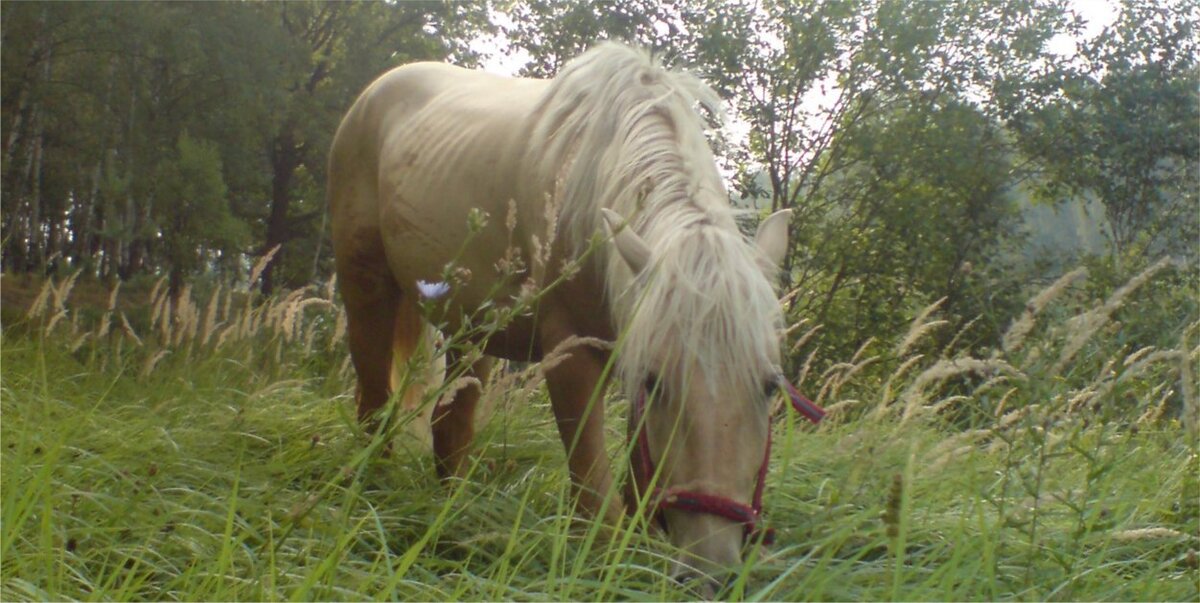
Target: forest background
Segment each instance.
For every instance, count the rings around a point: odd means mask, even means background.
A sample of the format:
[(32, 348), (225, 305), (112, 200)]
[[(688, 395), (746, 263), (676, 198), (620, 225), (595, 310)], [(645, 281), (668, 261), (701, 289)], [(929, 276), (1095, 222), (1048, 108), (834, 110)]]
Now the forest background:
[(390, 67), (418, 60), (519, 65), (520, 75), (546, 77), (598, 39), (619, 39), (642, 45), (670, 63), (699, 73), (728, 101), (729, 127), (712, 131), (734, 203), (765, 209), (795, 208), (785, 289), (798, 288), (789, 312), (824, 325), (825, 348), (843, 352), (904, 328), (913, 311), (941, 298), (959, 325), (982, 316), (973, 338), (993, 345), (1032, 281), (1049, 281), (1082, 260), (1121, 275), (1166, 255), (1194, 268), (1200, 227), (1198, 206), (1197, 6), (1190, 2), (1132, 2), (1116, 8), (1109, 24), (1085, 37), (1086, 21), (1071, 2), (661, 2), (623, 0), (610, 3), (10, 3), (2, 10), (3, 270), (9, 274), (82, 274), (107, 281), (169, 277), (169, 288), (244, 280), (256, 258), (279, 246), (255, 285), (266, 294), (328, 281), (332, 264), (324, 189), (327, 146), (341, 116), (365, 84)]

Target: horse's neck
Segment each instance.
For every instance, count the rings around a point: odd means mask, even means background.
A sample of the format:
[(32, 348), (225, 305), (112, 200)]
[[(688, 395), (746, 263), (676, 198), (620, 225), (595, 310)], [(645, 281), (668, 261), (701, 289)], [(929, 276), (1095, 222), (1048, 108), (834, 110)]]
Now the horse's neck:
[[(711, 151), (689, 107), (642, 107), (630, 102), (622, 106), (606, 106), (588, 114), (579, 106), (568, 112), (549, 102), (534, 110), (530, 124), (533, 143), (528, 150), (524, 202), (541, 209), (548, 197), (558, 203), (560, 235), (566, 237), (566, 251), (575, 255), (585, 252), (596, 233), (604, 231), (599, 209), (609, 207), (628, 219), (652, 248), (658, 244), (664, 233), (704, 226), (737, 231)], [(622, 299), (634, 276), (606, 245), (597, 251), (598, 262), (587, 262), (601, 271), (606, 264), (606, 299), (613, 305), (615, 322), (622, 323)]]

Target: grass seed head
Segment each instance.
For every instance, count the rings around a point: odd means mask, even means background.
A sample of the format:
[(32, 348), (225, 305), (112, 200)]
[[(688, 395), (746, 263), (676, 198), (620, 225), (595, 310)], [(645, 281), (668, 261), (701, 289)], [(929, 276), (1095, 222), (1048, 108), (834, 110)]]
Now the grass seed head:
[(161, 349), (156, 353), (148, 357), (142, 368), (141, 377), (145, 378), (149, 376), (157, 365), (166, 355), (170, 353), (170, 350), (166, 349)]
[(282, 245), (276, 245), (256, 261), (251, 270), (248, 277), (245, 289), (246, 292), (249, 292), (251, 288), (279, 250)]
[(106, 309), (110, 312), (116, 309), (116, 306), (119, 292), (123, 281), (118, 280), (114, 286), (109, 296)]
[(888, 492), (884, 510), (880, 517), (886, 528), (886, 533), (889, 538), (893, 539), (898, 538), (903, 501), (903, 492), (904, 488), (903, 477), (901, 473), (895, 473), (892, 477), (890, 486)]
[(91, 336), (91, 332), (85, 332), (80, 336), (71, 344), (69, 349), (73, 353), (77, 351)]
[(1027, 302), (1025, 309), (1021, 315), (1002, 336), (1002, 348), (1007, 354), (1017, 351), (1021, 346), (1034, 325), (1036, 317), (1050, 302), (1077, 281), (1084, 279), (1087, 275), (1087, 269), (1081, 267), (1062, 276)]
[(930, 385), (954, 376), (969, 373), (988, 375), (1003, 373), (1019, 377), (1020, 373), (1006, 362), (996, 359), (982, 360), (968, 357), (949, 360), (941, 360), (918, 376), (901, 397), (905, 401), (902, 422), (906, 421), (915, 416), (925, 400), (924, 391)]
[(53, 282), (51, 278), (47, 278), (40, 289), (38, 294), (35, 298), (26, 314), (26, 318), (33, 319), (42, 316), (48, 306), (50, 292), (53, 287)]
[(1162, 527), (1144, 528), (1120, 530), (1113, 533), (1114, 539), (1123, 542), (1129, 542), (1147, 540), (1177, 539), (1182, 540), (1194, 540), (1197, 538), (1193, 535), (1189, 535), (1174, 529)]
[(140, 347), (143, 345), (140, 337), (136, 333), (130, 324), (123, 311), (119, 315), (121, 319), (121, 324), (123, 332)]
[[(906, 335), (896, 347), (896, 356), (902, 356), (909, 346), (917, 340), (923, 333), (927, 332), (927, 319), (934, 312), (946, 301), (947, 297), (943, 297), (923, 308), (911, 322), (909, 329)], [(933, 321), (936, 322), (945, 322), (943, 321)]]
[(208, 344), (215, 330), (217, 323), (218, 308), (221, 297), (221, 288), (218, 284), (211, 295), (204, 314), (203, 325), (203, 329), (201, 333), (200, 345), (204, 346)]
[(96, 337), (97, 339), (101, 339), (108, 335), (111, 328), (112, 318), (112, 311), (107, 311), (102, 316), (100, 323), (97, 328)]
[(326, 299), (332, 303), (335, 299), (337, 278), (337, 274), (335, 272), (330, 278), (324, 289)]
[(44, 332), (46, 335), (50, 335), (54, 330), (58, 323), (67, 316), (67, 312), (64, 308), (56, 312), (45, 327)]
[(61, 311), (65, 311), (66, 307), (66, 302), (82, 270), (78, 270), (73, 273), (58, 287), (52, 290), (55, 309)]
[(1155, 274), (1171, 265), (1170, 258), (1164, 257), (1147, 268), (1120, 287), (1106, 300), (1097, 306), (1069, 320), (1065, 326), (1068, 337), (1060, 353), (1059, 359), (1051, 370), (1051, 374), (1061, 374), (1092, 336), (1107, 324), (1113, 312), (1124, 304), (1126, 298), (1152, 278)]

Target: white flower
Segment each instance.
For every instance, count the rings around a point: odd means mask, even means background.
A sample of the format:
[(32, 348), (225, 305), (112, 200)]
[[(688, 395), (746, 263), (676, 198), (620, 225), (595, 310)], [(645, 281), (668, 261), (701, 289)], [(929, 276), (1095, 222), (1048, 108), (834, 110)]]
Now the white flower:
[(449, 283), (441, 282), (429, 282), (418, 280), (417, 285), (420, 295), (426, 299), (437, 299), (445, 295), (450, 289)]

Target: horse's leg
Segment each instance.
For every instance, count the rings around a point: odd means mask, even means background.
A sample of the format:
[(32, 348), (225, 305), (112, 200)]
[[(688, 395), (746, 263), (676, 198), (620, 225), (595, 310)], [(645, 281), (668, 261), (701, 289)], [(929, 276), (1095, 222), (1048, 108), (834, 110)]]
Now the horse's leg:
[(604, 444), (604, 407), (603, 394), (606, 384), (604, 377), (605, 357), (591, 348), (580, 346), (566, 351), (570, 356), (546, 372), (546, 380), (560, 436), (567, 451), (570, 474), (581, 507), (592, 516), (601, 516), (612, 525), (619, 521), (623, 511), (621, 501), (616, 498), (610, 466)]
[[(433, 411), (432, 422), (433, 446), (437, 463), (437, 470), (440, 478), (460, 477), (466, 474), (468, 453), (474, 434), (474, 415), (485, 382), (490, 372), (493, 361), (491, 357), (483, 356), (464, 372), (463, 377), (475, 378), (479, 384), (473, 383), (459, 388), (448, 403), (436, 406)], [(448, 354), (446, 376), (454, 375), (456, 367), (461, 360), (457, 354)]]
[(347, 314), (348, 344), (357, 376), (356, 398), (358, 418), (372, 429), (377, 427), (377, 412), (389, 399), (393, 357), (393, 335), (400, 293), (390, 274), (368, 269), (361, 263), (339, 262), (338, 279)]

